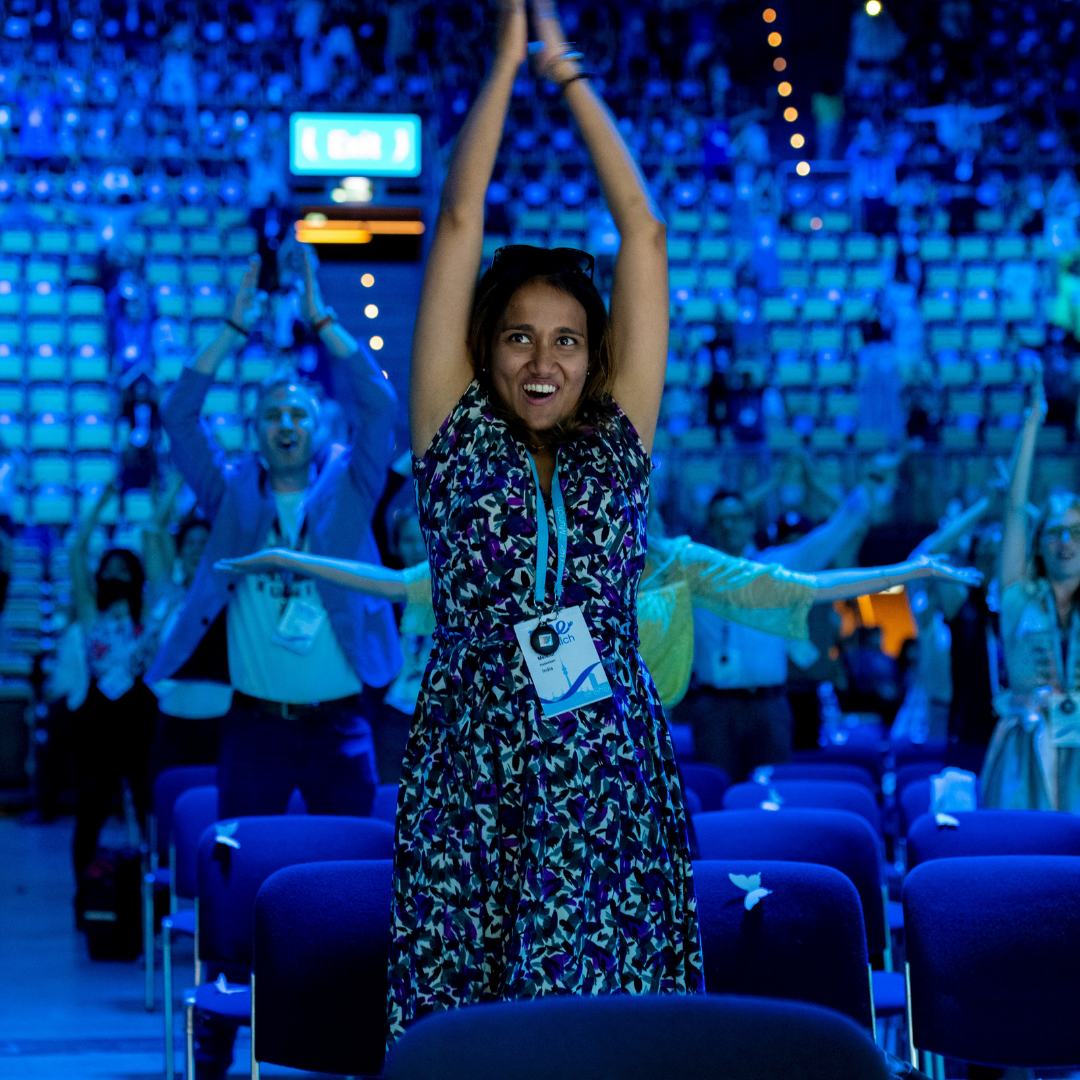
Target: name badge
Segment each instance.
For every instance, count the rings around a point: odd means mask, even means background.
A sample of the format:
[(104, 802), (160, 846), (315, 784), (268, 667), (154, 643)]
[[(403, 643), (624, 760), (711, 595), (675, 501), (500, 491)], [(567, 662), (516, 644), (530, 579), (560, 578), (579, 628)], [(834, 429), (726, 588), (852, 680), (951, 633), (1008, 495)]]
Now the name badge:
[(1052, 745), (1057, 748), (1073, 748), (1080, 747), (1080, 708), (1076, 697), (1067, 692), (1063, 699), (1050, 707), (1050, 731)]
[(309, 655), (313, 647), (315, 638), (326, 617), (325, 609), (315, 606), (293, 596), (288, 602), (272, 638), (273, 642), (301, 656)]
[(514, 629), (545, 716), (553, 716), (575, 710), (612, 696), (612, 690), (580, 606), (563, 609), (556, 616), (543, 620), (558, 635), (558, 648), (552, 653), (544, 656), (533, 648), (530, 638), (541, 620), (537, 618), (516, 623)]

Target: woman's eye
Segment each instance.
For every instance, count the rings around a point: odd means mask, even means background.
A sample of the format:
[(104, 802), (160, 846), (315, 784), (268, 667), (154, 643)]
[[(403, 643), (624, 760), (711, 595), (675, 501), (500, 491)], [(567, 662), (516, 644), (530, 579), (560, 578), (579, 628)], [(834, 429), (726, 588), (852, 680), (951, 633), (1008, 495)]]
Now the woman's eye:
[(578, 341), (574, 338), (569, 336), (563, 336), (558, 339), (558, 344), (565, 346), (572, 347), (576, 345)]
[(526, 334), (518, 332), (510, 335), (508, 339), (511, 343), (528, 343), (528, 337)]

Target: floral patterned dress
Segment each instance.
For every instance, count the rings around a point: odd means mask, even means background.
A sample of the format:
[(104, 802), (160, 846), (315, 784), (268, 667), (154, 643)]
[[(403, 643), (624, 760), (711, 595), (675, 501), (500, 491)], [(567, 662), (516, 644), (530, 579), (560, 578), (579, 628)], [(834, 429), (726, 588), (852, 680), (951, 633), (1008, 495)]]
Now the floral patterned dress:
[[(493, 413), (476, 382), (468, 389), (414, 470), (421, 523), (428, 547), (437, 630), (406, 752), (398, 808), (389, 986), (389, 1043), (419, 1016), (458, 1005), (555, 993), (698, 992), (704, 985), (685, 818), (675, 761), (660, 700), (638, 652), (635, 595), (645, 558), (650, 460), (630, 422), (614, 404), (598, 428), (559, 450), (559, 469), (567, 516), (568, 546), (563, 603), (582, 606), (613, 690), (613, 697), (573, 712), (545, 718), (514, 635), (514, 624), (534, 616), (538, 500), (526, 451)], [(548, 598), (556, 560), (550, 552)]]

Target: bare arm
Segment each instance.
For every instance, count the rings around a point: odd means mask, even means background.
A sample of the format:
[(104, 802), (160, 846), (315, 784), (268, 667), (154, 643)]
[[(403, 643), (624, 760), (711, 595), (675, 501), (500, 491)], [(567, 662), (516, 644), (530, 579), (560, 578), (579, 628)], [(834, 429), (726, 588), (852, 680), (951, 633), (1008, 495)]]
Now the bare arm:
[(117, 493), (116, 488), (110, 483), (103, 490), (100, 496), (81, 524), (69, 554), (69, 568), (73, 603), (76, 618), (85, 627), (89, 627), (93, 622), (97, 612), (97, 600), (89, 567), (88, 554), (89, 541), (105, 507)]
[(921, 555), (902, 563), (870, 569), (858, 569), (825, 571), (809, 575), (817, 592), (815, 599), (820, 602), (850, 599), (863, 595), (882, 592), (914, 580), (933, 579), (953, 582), (968, 586), (978, 585), (982, 578), (981, 572), (968, 568), (953, 568), (941, 559)]
[(858, 485), (847, 497), (841, 505), (827, 521), (797, 541), (769, 549), (758, 556), (762, 562), (777, 562), (790, 569), (805, 572), (815, 572), (828, 565), (848, 541), (865, 523), (870, 511), (870, 499), (864, 485)]
[(526, 21), (524, 0), (499, 0), (498, 40), (494, 65), (457, 138), (444, 186), (423, 282), (412, 344), (409, 409), (413, 453), (423, 456), (431, 441), (474, 377), (466, 340), (468, 320), (482, 253), (485, 196), (499, 146), (516, 73), (526, 54)]
[(551, 80), (564, 87), (564, 98), (576, 121), (597, 172), (603, 193), (621, 238), (615, 268), (610, 307), (611, 328), (616, 366), (613, 396), (636, 429), (646, 448), (651, 451), (664, 384), (668, 343), (669, 299), (665, 224), (610, 113), (587, 79), (566, 82), (583, 71), (577, 60), (562, 59), (566, 37), (557, 16), (553, 0), (532, 0), (535, 23), (544, 47), (538, 67)]
[(174, 541), (167, 529), (176, 498), (183, 486), (183, 477), (175, 472), (170, 479), (164, 494), (155, 507), (154, 514), (142, 534), (142, 553), (147, 582), (155, 585), (169, 580), (176, 554)]
[(1033, 385), (1033, 404), (1028, 412), (1020, 435), (1019, 448), (1008, 491), (1002, 544), (1001, 587), (1003, 591), (1025, 579), (1027, 570), (1027, 510), (1029, 489), (1038, 432), (1046, 413), (1040, 376)]
[(395, 602), (405, 602), (407, 598), (404, 572), (389, 569), (380, 565), (321, 556), (279, 548), (273, 548), (235, 559), (221, 560), (215, 564), (215, 569), (234, 573), (253, 573), (278, 570), (291, 570), (375, 597)]

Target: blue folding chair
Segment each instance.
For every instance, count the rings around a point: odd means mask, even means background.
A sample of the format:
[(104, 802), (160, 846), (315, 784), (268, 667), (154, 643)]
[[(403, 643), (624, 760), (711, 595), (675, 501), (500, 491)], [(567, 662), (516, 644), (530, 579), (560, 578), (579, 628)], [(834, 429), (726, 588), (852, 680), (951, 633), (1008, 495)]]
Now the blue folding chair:
[[(153, 1011), (155, 1000), (154, 968), (155, 964), (155, 892), (159, 889), (167, 889), (172, 900), (170, 852), (174, 804), (180, 795), (191, 788), (216, 784), (217, 766), (186, 766), (163, 770), (155, 779), (152, 792), (151, 807), (147, 817), (147, 841), (148, 859), (144, 871), (142, 887), (145, 984), (145, 1002), (147, 1011)], [(170, 901), (170, 913), (175, 910)]]
[[(901, 792), (899, 788), (899, 821), (902, 837), (906, 838), (914, 822), (921, 816), (930, 812), (931, 804), (931, 780), (927, 778), (908, 783)], [(981, 793), (979, 781), (976, 779), (976, 806), (981, 805)]]
[(724, 796), (724, 809), (751, 809), (784, 810), (792, 808), (847, 810), (865, 818), (877, 834), (881, 834), (881, 813), (872, 791), (862, 784), (845, 781), (807, 780), (779, 780), (765, 785), (751, 782), (733, 785)]
[(689, 789), (697, 795), (702, 812), (722, 809), (724, 794), (731, 785), (730, 778), (724, 769), (707, 763), (679, 762), (679, 772), (684, 790)]
[(833, 867), (853, 882), (861, 900), (868, 953), (881, 955), (883, 970), (874, 970), (872, 976), (875, 1014), (886, 1018), (903, 1014), (905, 1004), (903, 977), (893, 970), (893, 955), (886, 914), (887, 890), (884, 880), (880, 841), (865, 818), (849, 811), (792, 808), (779, 813), (759, 810), (728, 810), (697, 815), (693, 821), (701, 860), (771, 860), (814, 863)]
[(179, 908), (179, 899), (194, 901), (197, 893), (197, 857), (199, 840), (204, 830), (217, 819), (218, 791), (217, 786), (203, 786), (188, 789), (177, 798), (174, 806), (169, 855), (170, 914), (162, 919), (165, 1045), (165, 1078), (169, 1080), (174, 1076), (174, 1042), (172, 949), (174, 934), (194, 937), (196, 929), (196, 910), (192, 908)]
[(388, 822), (395, 825), (398, 796), (398, 784), (385, 784), (379, 786), (376, 790), (373, 803), (371, 817)]
[(945, 767), (943, 762), (935, 760), (912, 762), (897, 769), (895, 773), (895, 792), (898, 798), (909, 785), (918, 781), (928, 780), (931, 776), (941, 772)]
[[(814, 1003), (846, 1014), (867, 1029), (873, 1030), (874, 1016), (865, 931), (859, 894), (850, 880), (832, 867), (818, 864), (759, 860), (695, 861), (694, 880), (707, 992), (781, 998)], [(767, 895), (754, 896), (757, 889), (768, 889)]]
[(288, 867), (269, 876), (259, 890), (255, 901), (251, 1008), (253, 1080), (258, 1079), (260, 1063), (271, 1063), (312, 1072), (354, 1075), (378, 1075), (385, 1055), (387, 976), (391, 929), (392, 861), (320, 862)]
[(749, 779), (754, 783), (765, 784), (777, 781), (803, 780), (824, 781), (841, 781), (861, 784), (876, 794), (878, 786), (873, 774), (862, 765), (840, 762), (825, 762), (798, 761), (764, 766), (754, 769)]
[(908, 833), (907, 852), (909, 870), (922, 863), (941, 858), (1006, 855), (1080, 856), (1080, 818), (1070, 813), (1053, 811), (984, 809), (970, 812), (955, 812), (950, 815), (958, 824), (939, 826), (932, 815), (926, 814), (916, 819)]
[[(371, 818), (321, 815), (277, 815), (220, 821), (203, 832), (198, 848), (198, 886), (195, 987), (185, 991), (186, 1078), (194, 1080), (194, 1032), (196, 1012), (221, 1022), (240, 1026), (250, 1023), (252, 950), (255, 899), (261, 886), (276, 870), (302, 863), (363, 859), (387, 859), (393, 856), (394, 829), (388, 823)], [(219, 973), (212, 982), (203, 977), (212, 971)]]
[(924, 1071), (943, 1078), (943, 1057), (1004, 1068), (1059, 1068), (1080, 1066), (1080, 903), (1080, 860), (1073, 856), (1029, 856), (1007, 855), (933, 859), (918, 866), (907, 875), (904, 887), (911, 1057), (914, 1064), (922, 1050)]
[(504, 1077), (519, 1080), (697, 1080), (719, 1076), (727, 1080), (768, 1080), (796, 1076), (801, 1080), (888, 1080), (890, 1074), (879, 1051), (864, 1031), (850, 1018), (819, 1006), (775, 999), (708, 995), (611, 994), (593, 997), (557, 996), (447, 1010), (415, 1023), (389, 1052), (382, 1080), (475, 1080), (479, 1077)]

